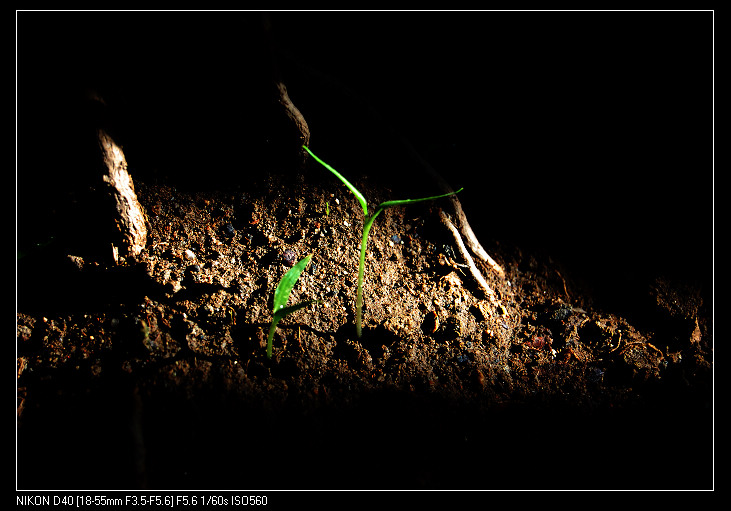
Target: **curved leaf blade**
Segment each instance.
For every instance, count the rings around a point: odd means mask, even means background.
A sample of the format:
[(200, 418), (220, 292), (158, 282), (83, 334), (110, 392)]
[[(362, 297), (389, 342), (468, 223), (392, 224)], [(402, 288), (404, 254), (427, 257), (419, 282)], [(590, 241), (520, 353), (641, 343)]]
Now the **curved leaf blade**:
[(301, 146), (312, 156), (315, 160), (326, 168), (342, 181), (345, 185), (355, 196), (361, 205), (364, 212), (365, 217), (368, 217), (367, 203), (364, 197), (358, 189), (353, 185), (343, 176), (337, 171), (314, 154), (306, 145)]
[(273, 315), (268, 335), (267, 344), (267, 358), (271, 359), (272, 353), (273, 338), (278, 322), (287, 315), (308, 305), (318, 300), (309, 300), (287, 307), (286, 304), (290, 296), (292, 290), (304, 269), (310, 261), (313, 254), (310, 254), (298, 262), (284, 275), (276, 289), (274, 294)]
[(310, 299), (293, 305), (282, 308), (274, 312), (274, 321), (278, 322), (286, 316), (297, 311), (298, 310), (308, 306), (319, 301), (320, 300)]
[(376, 209), (385, 209), (389, 207), (405, 205), (421, 202), (433, 200), (446, 197), (457, 194), (463, 190), (463, 188), (461, 188), (456, 191), (444, 194), (422, 198), (386, 201), (378, 205)]
[(285, 307), (293, 288), (300, 276), (300, 275), (311, 259), (313, 254), (310, 254), (294, 265), (284, 276), (277, 287), (274, 294), (273, 310), (275, 314), (281, 309)]

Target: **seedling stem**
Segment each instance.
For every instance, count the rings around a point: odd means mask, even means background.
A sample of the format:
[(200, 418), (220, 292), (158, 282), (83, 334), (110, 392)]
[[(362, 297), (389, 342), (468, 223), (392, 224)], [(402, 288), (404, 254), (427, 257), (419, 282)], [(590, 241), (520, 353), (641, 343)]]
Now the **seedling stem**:
[(363, 288), (365, 261), (367, 242), (369, 232), (377, 216), (384, 210), (389, 207), (405, 205), (442, 198), (453, 195), (460, 192), (463, 188), (456, 191), (440, 195), (416, 199), (411, 199), (387, 201), (378, 205), (374, 211), (373, 215), (369, 216), (368, 211), (368, 206), (366, 200), (360, 191), (351, 184), (348, 180), (332, 167), (323, 161), (313, 153), (307, 146), (302, 146), (317, 162), (321, 164), (330, 171), (343, 182), (348, 189), (353, 193), (359, 202), (364, 212), (364, 224), (362, 237), (357, 287), (356, 306), (356, 332), (359, 339), (362, 335), (362, 317), (363, 295)]

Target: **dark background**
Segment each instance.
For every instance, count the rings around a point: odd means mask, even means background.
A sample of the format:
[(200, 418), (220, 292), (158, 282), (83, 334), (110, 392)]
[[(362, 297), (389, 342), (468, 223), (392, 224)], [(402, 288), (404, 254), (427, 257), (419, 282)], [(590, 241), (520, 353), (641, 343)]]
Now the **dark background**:
[[(313, 149), (343, 172), (398, 172), (375, 128), (354, 127), (365, 112), (338, 96), (345, 89), (371, 107), (386, 125), (405, 137), (454, 187), (465, 186), (460, 198), (479, 238), (489, 247), (494, 240), (548, 253), (596, 289), (596, 298), (620, 307), (632, 289), (659, 274), (704, 284), (707, 305), (711, 298), (713, 238), (712, 12), (276, 12), (267, 16), (278, 60), (292, 98), (310, 124)], [(267, 114), (262, 86), (269, 74), (262, 13), (20, 12), (18, 16), (18, 200), (19, 240), (42, 235), (48, 220), (42, 207), (55, 197), (58, 183), (77, 172), (67, 141), (82, 115), (75, 102), (80, 92), (95, 87), (116, 109), (118, 130), (134, 177), (145, 180), (146, 163), (162, 164), (172, 151), (146, 155), (139, 147), (170, 131), (167, 145), (183, 147), (187, 154), (174, 161), (179, 173), (191, 161), (199, 165), (193, 185), (210, 186), (216, 172), (239, 176), (260, 143), (269, 142), (261, 121)], [(380, 165), (358, 168), (365, 155)]]

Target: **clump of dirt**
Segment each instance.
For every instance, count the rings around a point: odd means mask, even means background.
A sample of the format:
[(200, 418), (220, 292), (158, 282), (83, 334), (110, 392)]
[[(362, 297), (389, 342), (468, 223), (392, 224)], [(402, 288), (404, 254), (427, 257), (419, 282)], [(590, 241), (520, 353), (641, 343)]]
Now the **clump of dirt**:
[[(62, 301), (22, 300), (17, 317), (19, 482), (22, 487), (144, 488), (237, 487), (327, 488), (562, 487), (646, 487), (648, 480), (626, 473), (619, 484), (607, 478), (616, 451), (662, 461), (691, 445), (706, 452), (707, 429), (694, 423), (682, 432), (666, 426), (690, 411), (710, 414), (711, 324), (698, 289), (660, 279), (648, 290), (646, 322), (640, 327), (610, 311), (594, 309), (591, 297), (570, 279), (570, 271), (544, 256), (497, 244), (491, 248), (507, 273), (503, 280), (481, 266), (500, 303), (491, 303), (458, 256), (454, 241), (438, 219), (439, 202), (385, 210), (371, 231), (366, 262), (364, 335), (356, 337), (353, 322), (362, 214), (359, 204), (340, 183), (303, 172), (294, 178), (269, 174), (227, 191), (191, 191), (152, 181), (136, 183), (138, 197), (147, 214), (148, 242), (141, 256), (112, 265), (69, 254), (48, 252), (19, 261), (21, 277), (51, 260), (58, 271), (37, 278), (46, 290), (61, 286)], [(291, 302), (313, 298), (320, 301), (284, 319), (276, 331), (272, 360), (265, 358), (273, 290), (294, 260), (314, 254), (294, 289)], [(363, 179), (355, 182), (373, 204), (394, 198), (391, 191)], [(553, 474), (535, 476), (535, 458), (558, 468)]]

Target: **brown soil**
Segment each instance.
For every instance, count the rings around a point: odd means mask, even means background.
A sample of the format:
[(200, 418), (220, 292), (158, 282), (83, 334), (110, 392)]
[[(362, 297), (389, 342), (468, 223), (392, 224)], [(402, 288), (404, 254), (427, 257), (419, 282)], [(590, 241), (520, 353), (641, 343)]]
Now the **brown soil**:
[[(452, 237), (438, 219), (443, 202), (389, 209), (376, 222), (370, 236), (366, 264), (364, 335), (355, 337), (354, 308), (362, 212), (353, 195), (316, 163), (261, 171), (243, 158), (243, 170), (234, 177), (198, 170), (185, 174), (130, 166), (139, 200), (147, 215), (147, 246), (139, 257), (122, 258), (117, 265), (52, 243), (18, 261), (17, 359), (18, 367), (18, 483), (20, 488), (148, 489), (285, 488), (707, 488), (711, 482), (712, 344), (711, 296), (705, 280), (643, 272), (642, 279), (608, 293), (606, 280), (589, 278), (597, 267), (568, 258), (566, 263), (532, 244), (485, 235), (498, 221), (497, 232), (519, 227), (525, 218), (519, 212), (537, 199), (535, 190), (515, 191), (509, 208), (486, 212), (480, 197), (464, 195), (465, 210), (486, 249), (506, 269), (504, 280), (480, 264), (501, 305), (491, 304), (460, 258)], [(299, 258), (315, 254), (293, 290), (291, 303), (315, 297), (319, 302), (285, 318), (277, 329), (271, 361), (265, 352), (274, 288), (289, 267), (284, 253), (289, 249)], [(588, 229), (563, 230), (562, 255), (579, 246), (586, 232), (604, 232), (593, 246), (623, 246), (624, 255), (642, 251), (635, 234), (591, 223)], [(350, 174), (371, 203), (404, 197), (405, 184), (366, 170)], [(345, 174), (353, 153), (323, 154), (313, 150)], [(635, 278), (628, 262), (610, 270), (622, 285)], [(133, 162), (135, 145), (127, 140), (128, 159)]]
[[(73, 478), (85, 487), (143, 485), (152, 488), (230, 486), (268, 487), (272, 471), (282, 487), (492, 487), (495, 483), (482, 479), (495, 470), (527, 470), (529, 455), (576, 458), (577, 463), (602, 464), (613, 456), (609, 449), (670, 449), (693, 439), (666, 437), (661, 421), (675, 423), (688, 408), (707, 414), (710, 369), (709, 322), (698, 293), (661, 280), (648, 290), (648, 314), (654, 315), (651, 329), (639, 329), (619, 315), (593, 309), (572, 286), (564, 269), (515, 249), (498, 253), (508, 272), (504, 283), (492, 278), (503, 305), (495, 309), (461, 266), (445, 264), (452, 255), (446, 230), (440, 233), (432, 206), (389, 209), (374, 227), (369, 244), (363, 338), (355, 337), (353, 321), (360, 223), (359, 204), (335, 183), (288, 186), (267, 177), (243, 193), (184, 193), (165, 186), (138, 184), (139, 198), (150, 215), (150, 241), (139, 262), (111, 268), (82, 269), (68, 284), (82, 287), (65, 299), (106, 302), (103, 313), (18, 314), (18, 370), (21, 455), (21, 481), (30, 486), (68, 485), (61, 469), (72, 457), (86, 459)], [(273, 290), (287, 269), (283, 251), (315, 255), (293, 291), (292, 302), (313, 297), (322, 301), (281, 321), (275, 338), (273, 360), (264, 357)], [(541, 481), (513, 481), (514, 486), (541, 486)], [(567, 487), (583, 480), (582, 474), (571, 474)], [(622, 420), (625, 414), (638, 421), (632, 429)]]

